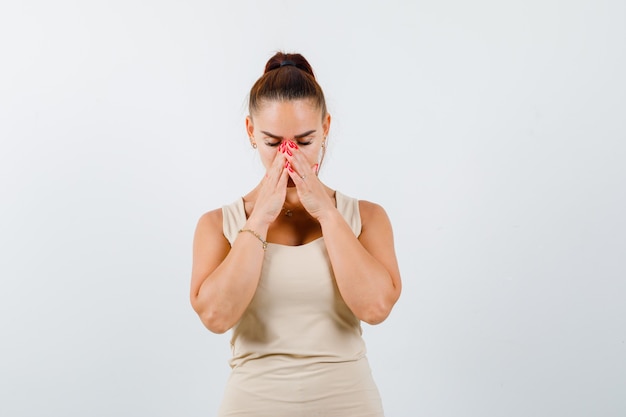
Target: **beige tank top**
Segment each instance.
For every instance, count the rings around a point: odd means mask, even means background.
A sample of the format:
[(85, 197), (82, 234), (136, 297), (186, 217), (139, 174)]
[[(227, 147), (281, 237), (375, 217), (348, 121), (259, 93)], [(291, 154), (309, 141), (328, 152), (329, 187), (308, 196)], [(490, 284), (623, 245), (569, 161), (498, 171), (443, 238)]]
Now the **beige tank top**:
[[(300, 365), (309, 363), (354, 361), (363, 358), (366, 354), (360, 322), (344, 302), (337, 287), (323, 237), (303, 245), (291, 246), (269, 243), (266, 250), (259, 283), (254, 297), (240, 320), (233, 328), (231, 343), (233, 355), (229, 365), (234, 368), (252, 360), (269, 359), (280, 359), (282, 363)], [(239, 199), (233, 203), (222, 208), (224, 235), (232, 245), (246, 221), (243, 199)], [(337, 208), (357, 237), (361, 233), (361, 223), (358, 200), (336, 192)]]

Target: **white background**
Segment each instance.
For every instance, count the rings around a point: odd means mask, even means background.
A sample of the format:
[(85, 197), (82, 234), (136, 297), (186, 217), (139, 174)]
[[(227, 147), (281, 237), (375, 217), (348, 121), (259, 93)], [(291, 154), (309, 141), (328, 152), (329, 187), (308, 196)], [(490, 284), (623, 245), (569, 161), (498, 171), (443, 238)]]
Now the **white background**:
[(310, 61), (326, 93), (333, 118), (329, 153), (320, 177), (334, 189), (383, 204), (392, 220), (405, 291), (390, 318), (378, 327), (364, 326), (370, 360), (388, 416), (456, 417), (461, 416), (622, 416), (626, 414), (626, 133), (626, 3), (622, 1), (330, 1), (2, 1), (0, 11), (0, 416), (212, 416), (217, 409), (228, 372), (229, 334), (215, 335), (204, 329), (188, 303), (192, 234), (199, 216), (248, 192), (264, 173), (244, 131), (247, 93), (268, 59), (277, 50), (302, 52)]

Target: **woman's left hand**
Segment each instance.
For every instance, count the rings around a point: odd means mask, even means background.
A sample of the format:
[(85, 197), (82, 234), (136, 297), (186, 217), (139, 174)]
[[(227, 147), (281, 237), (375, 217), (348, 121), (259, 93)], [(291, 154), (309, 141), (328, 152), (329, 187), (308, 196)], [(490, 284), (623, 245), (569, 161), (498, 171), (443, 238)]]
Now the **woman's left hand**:
[(325, 187), (317, 177), (318, 164), (312, 166), (304, 154), (300, 152), (296, 143), (291, 141), (281, 143), (279, 150), (284, 154), (289, 164), (287, 168), (290, 176), (296, 187), (299, 198), (303, 206), (312, 217), (318, 220), (326, 212), (335, 208), (335, 204), (327, 192)]

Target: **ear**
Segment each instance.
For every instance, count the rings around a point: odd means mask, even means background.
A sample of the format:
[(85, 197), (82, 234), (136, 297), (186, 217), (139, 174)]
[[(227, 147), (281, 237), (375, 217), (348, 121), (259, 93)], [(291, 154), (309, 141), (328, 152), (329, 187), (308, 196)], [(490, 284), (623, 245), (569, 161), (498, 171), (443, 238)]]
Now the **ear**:
[(322, 123), (323, 131), (323, 135), (324, 137), (328, 136), (329, 131), (331, 122), (331, 118), (330, 114), (327, 113), (323, 118)]
[(249, 115), (248, 115), (245, 120), (246, 129), (250, 142), (253, 147), (257, 144), (256, 143), (254, 139), (254, 127), (251, 116)]

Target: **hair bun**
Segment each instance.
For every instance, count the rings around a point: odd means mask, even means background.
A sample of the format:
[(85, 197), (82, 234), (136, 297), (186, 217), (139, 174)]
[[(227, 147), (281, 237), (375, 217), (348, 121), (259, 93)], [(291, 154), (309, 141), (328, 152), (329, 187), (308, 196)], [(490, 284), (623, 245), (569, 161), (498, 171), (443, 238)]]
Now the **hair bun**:
[(286, 54), (282, 52), (277, 52), (274, 56), (270, 58), (266, 64), (264, 73), (277, 69), (285, 67), (293, 66), (305, 72), (315, 78), (311, 65), (308, 62), (301, 54)]
[(282, 52), (278, 52), (267, 61), (264, 73), (252, 86), (249, 96), (249, 107), (250, 115), (254, 115), (265, 102), (277, 100), (282, 101), (310, 99), (321, 112), (323, 118), (327, 114), (327, 110), (323, 91), (317, 82), (310, 64), (302, 55), (294, 53), (286, 54)]

